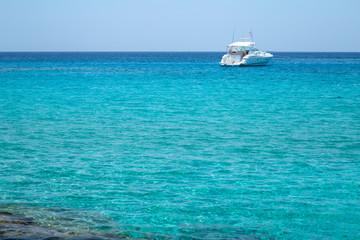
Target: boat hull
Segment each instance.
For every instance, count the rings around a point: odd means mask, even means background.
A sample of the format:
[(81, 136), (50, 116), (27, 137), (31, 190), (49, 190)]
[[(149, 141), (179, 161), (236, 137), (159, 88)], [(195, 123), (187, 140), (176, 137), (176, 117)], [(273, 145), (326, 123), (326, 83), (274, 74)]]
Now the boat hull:
[(247, 66), (263, 66), (268, 64), (272, 58), (273, 57), (251, 57), (247, 59), (243, 59), (240, 64), (240, 65)]
[(273, 56), (274, 55), (272, 55), (268, 53), (264, 53), (266, 54), (258, 55), (248, 55), (242, 58), (240, 57), (242, 56), (235, 56), (227, 54), (223, 56), (222, 60), (220, 63), (221, 66), (228, 67), (247, 66), (264, 66), (268, 64), (271, 60)]

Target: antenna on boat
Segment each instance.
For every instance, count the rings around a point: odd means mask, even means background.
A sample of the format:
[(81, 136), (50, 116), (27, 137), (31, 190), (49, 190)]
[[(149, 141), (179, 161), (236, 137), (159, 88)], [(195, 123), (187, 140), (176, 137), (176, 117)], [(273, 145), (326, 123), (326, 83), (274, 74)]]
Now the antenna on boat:
[(253, 39), (252, 28), (250, 32), (249, 31), (249, 36), (250, 36), (252, 43), (253, 41)]
[(234, 41), (235, 29), (233, 29), (232, 42), (233, 44)]

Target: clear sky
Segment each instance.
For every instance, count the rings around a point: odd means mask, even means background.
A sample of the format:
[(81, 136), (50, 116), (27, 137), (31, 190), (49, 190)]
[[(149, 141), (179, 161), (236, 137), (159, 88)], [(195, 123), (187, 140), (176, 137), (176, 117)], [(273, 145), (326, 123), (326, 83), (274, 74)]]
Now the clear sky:
[(239, 40), (241, 36), (246, 36), (252, 28), (254, 40), (259, 48), (264, 50), (281, 51), (360, 51), (360, 0), (252, 0), (184, 0), (178, 1), (162, 0), (5, 0), (0, 0), (0, 51), (161, 51), (224, 51), (227, 44), (231, 43), (233, 31), (235, 28), (235, 39)]

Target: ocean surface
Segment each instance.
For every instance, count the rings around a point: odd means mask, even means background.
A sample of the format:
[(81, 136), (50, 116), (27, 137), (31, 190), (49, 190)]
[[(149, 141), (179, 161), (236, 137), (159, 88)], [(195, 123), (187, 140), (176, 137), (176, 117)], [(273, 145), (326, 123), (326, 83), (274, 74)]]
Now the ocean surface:
[[(51, 234), (55, 230), (64, 234), (64, 239), (79, 238), (91, 234), (100, 238), (121, 239), (360, 239), (360, 53), (275, 53), (270, 65), (263, 67), (238, 67), (222, 68), (218, 64), (224, 52), (156, 52), (138, 53), (134, 52), (90, 53), (0, 53), (0, 211), (32, 219), (37, 227), (46, 230), (26, 235), (24, 239), (34, 239)], [(4, 239), (12, 233), (1, 231), (0, 239)]]

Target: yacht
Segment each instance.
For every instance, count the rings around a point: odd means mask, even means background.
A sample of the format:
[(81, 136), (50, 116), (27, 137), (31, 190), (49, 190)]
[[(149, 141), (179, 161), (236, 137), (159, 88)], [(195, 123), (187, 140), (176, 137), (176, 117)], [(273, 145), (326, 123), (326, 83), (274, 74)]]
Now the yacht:
[(267, 65), (274, 55), (263, 51), (259, 51), (256, 47), (254, 42), (244, 38), (243, 37), (241, 42), (234, 42), (228, 45), (228, 52), (222, 58), (220, 65), (223, 66), (260, 66)]

